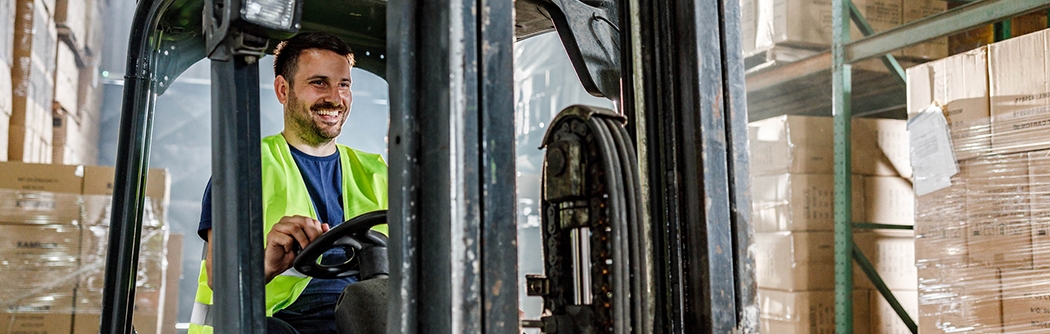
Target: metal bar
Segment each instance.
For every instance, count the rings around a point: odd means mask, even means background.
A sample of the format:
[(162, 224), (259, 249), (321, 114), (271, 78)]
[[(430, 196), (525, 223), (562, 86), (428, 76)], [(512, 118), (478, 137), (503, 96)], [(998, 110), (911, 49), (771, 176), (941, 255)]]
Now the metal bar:
[[(689, 13), (678, 24), (678, 28), (687, 33), (680, 35), (687, 45), (684, 62), (700, 63), (682, 72), (686, 79), (697, 81), (684, 84), (679, 89), (680, 94), (679, 153), (682, 198), (683, 230), (686, 239), (694, 241), (684, 248), (687, 278), (686, 331), (694, 333), (730, 333), (736, 328), (736, 313), (734, 253), (725, 251), (732, 248), (734, 241), (730, 213), (727, 136), (725, 119), (726, 109), (723, 97), (725, 86), (722, 34), (700, 33), (721, 30), (721, 20), (728, 19), (723, 12), (709, 10), (719, 7), (720, 0), (698, 0), (680, 8), (680, 13)], [(683, 107), (692, 103), (696, 107)]]
[(1023, 13), (1045, 8), (1050, 6), (1050, 0), (987, 0), (969, 4), (941, 13), (856, 41), (845, 46), (846, 58), (850, 63), (869, 58), (883, 55), (892, 51), (916, 44), (939, 37), (965, 31), (972, 27), (1002, 21)]
[[(869, 36), (875, 33), (874, 29), (870, 25), (860, 12), (854, 3), (850, 0), (849, 4), (850, 16), (853, 22), (858, 28), (864, 36)], [(895, 79), (902, 87), (906, 87), (906, 76), (903, 69), (892, 54), (886, 54), (880, 59), (890, 72), (896, 74)]]
[(836, 332), (840, 334), (853, 333), (853, 300), (852, 260), (851, 251), (853, 247), (851, 210), (852, 206), (851, 196), (852, 192), (851, 157), (851, 67), (846, 61), (845, 46), (850, 41), (849, 0), (834, 0), (832, 8), (832, 35), (832, 112), (834, 120), (834, 213), (835, 223), (834, 227), (835, 261), (835, 310)]
[(416, 112), (420, 100), (413, 98), (419, 94), (418, 77), (421, 57), (415, 51), (419, 49), (420, 16), (418, 2), (411, 0), (389, 0), (387, 8), (387, 46), (388, 64), (386, 77), (389, 85), (390, 107), (388, 170), (389, 205), (388, 216), (390, 232), (389, 252), (391, 265), (389, 295), (392, 299), (388, 312), (388, 333), (419, 333), (418, 301), (421, 257), (419, 250), (420, 229), (419, 216), (420, 181), (418, 163), (420, 156), (419, 119)]
[[(390, 187), (392, 191), (391, 210), (402, 221), (392, 220), (393, 232), (406, 234), (393, 237), (395, 273), (409, 276), (394, 279), (397, 308), (406, 314), (391, 314), (395, 324), (391, 330), (398, 333), (504, 331), (516, 326), (516, 292), (510, 285), (516, 282), (516, 260), (516, 251), (496, 248), (514, 244), (516, 233), (513, 208), (513, 188), (512, 152), (506, 152), (506, 147), (513, 147), (511, 100), (510, 34), (503, 27), (489, 26), (510, 22), (510, 4), (487, 3), (482, 0), (457, 0), (441, 2), (417, 0), (400, 0), (390, 2), (388, 31), (391, 60), (388, 76), (392, 96), (403, 100), (392, 106)], [(503, 268), (500, 273), (490, 272), (489, 264)], [(420, 175), (428, 175), (426, 182), (420, 182)], [(492, 291), (498, 285), (502, 291)]]
[(882, 279), (872, 264), (855, 244), (853, 247), (852, 254), (858, 265), (864, 272), (876, 288), (891, 306), (900, 318), (913, 334), (917, 333), (917, 325), (911, 317), (905, 310)]
[(490, 0), (477, 0), (481, 9), (477, 14), (478, 37), (477, 45), (486, 45), (491, 47), (477, 49), (480, 66), (478, 95), (480, 99), (477, 112), (480, 124), (478, 143), (481, 152), (478, 164), (481, 175), (481, 235), (482, 291), (481, 305), (489, 305), (482, 311), (483, 333), (501, 333), (518, 332), (518, 266), (515, 179), (515, 156), (513, 56), (513, 24), (514, 10), (512, 1)]
[(815, 75), (825, 71), (831, 68), (831, 52), (825, 52), (782, 66), (765, 71), (758, 72), (747, 75), (746, 87), (748, 92), (760, 91), (775, 86), (781, 85), (806, 76)]
[(679, 117), (673, 102), (681, 93), (676, 92), (674, 77), (663, 73), (679, 73), (675, 68), (676, 53), (672, 48), (673, 42), (671, 25), (675, 9), (666, 2), (637, 1), (631, 4), (637, 5), (639, 30), (633, 53), (641, 54), (641, 50), (655, 50), (646, 54), (646, 61), (640, 63), (630, 77), (634, 82), (636, 105), (633, 113), (637, 119), (640, 150), (639, 161), (644, 168), (643, 181), (648, 183), (648, 196), (644, 202), (648, 204), (646, 215), (652, 236), (653, 249), (652, 253), (654, 278), (653, 286), (654, 306), (654, 327), (664, 333), (683, 333), (684, 297), (681, 282), (684, 276), (680, 250), (682, 246), (680, 227), (681, 216), (675, 166), (676, 142), (674, 127)]
[(1010, 19), (994, 23), (994, 40), (997, 42), (1002, 41), (1008, 39), (1012, 37), (1012, 24)]
[(647, 334), (655, 332), (656, 297), (654, 297), (654, 241), (649, 211), (649, 179), (645, 177), (650, 171), (643, 154), (646, 141), (645, 102), (645, 81), (641, 79), (644, 72), (644, 61), (641, 54), (642, 26), (639, 0), (627, 0), (620, 3), (618, 7), (621, 26), (626, 28), (620, 33), (622, 47), (620, 56), (621, 76), (620, 112), (628, 119), (624, 131), (625, 142), (636, 144), (625, 149), (635, 151), (625, 154), (630, 161), (629, 166), (637, 166), (636, 170), (631, 171), (637, 180), (634, 189), (635, 198), (633, 199), (634, 221), (631, 238), (633, 242), (632, 261), (636, 261), (642, 277), (636, 277), (632, 283), (641, 291), (632, 291), (631, 301), (641, 312), (640, 316), (633, 318), (632, 333)]
[(154, 89), (156, 85), (147, 74), (155, 62), (151, 55), (155, 46), (151, 42), (155, 32), (155, 21), (160, 1), (140, 1), (137, 5), (129, 38), (127, 72), (125, 81), (119, 132), (111, 221), (104, 279), (100, 333), (114, 334), (133, 333), (132, 321), (136, 278), (147, 170), (151, 145), (153, 114), (155, 107)]
[(748, 119), (744, 69), (744, 58), (742, 52), (740, 21), (740, 2), (735, 0), (720, 0), (719, 4), (721, 11), (721, 46), (723, 61), (723, 91), (725, 112), (726, 150), (729, 187), (728, 188), (732, 227), (736, 314), (737, 322), (734, 333), (759, 333), (759, 313), (756, 299), (757, 287), (755, 272), (754, 254), (749, 251), (753, 242), (753, 228), (751, 224), (751, 175), (749, 165), (748, 132), (747, 125)]
[[(1050, 0), (987, 0), (973, 3), (960, 7), (880, 33), (852, 42), (846, 46), (849, 55), (848, 62), (851, 63), (868, 58), (882, 55), (886, 53), (928, 40), (961, 32), (980, 25), (988, 24), (1027, 12), (1050, 6)], [(747, 91), (757, 91), (789, 82), (798, 78), (819, 73), (832, 67), (830, 51), (772, 69), (748, 74)]]
[(853, 227), (857, 229), (878, 229), (901, 230), (912, 230), (915, 228), (911, 225), (894, 225), (890, 224), (868, 223), (854, 223)]
[(645, 53), (640, 73), (632, 73), (633, 80), (642, 80), (642, 91), (635, 91), (635, 97), (644, 102), (642, 111), (634, 113), (644, 125), (643, 159), (646, 166), (653, 240), (654, 286), (656, 331), (670, 333), (724, 333), (734, 331), (738, 326), (734, 251), (729, 251), (737, 240), (733, 232), (729, 189), (727, 114), (724, 96), (727, 77), (726, 60), (722, 50), (723, 35), (709, 33), (723, 29), (724, 11), (713, 11), (709, 8), (721, 8), (719, 0), (697, 0), (670, 2), (638, 2), (640, 31), (637, 46), (652, 53)]
[(261, 186), (259, 72), (256, 56), (237, 56), (230, 61), (211, 61), (211, 76), (214, 82), (229, 83), (212, 85), (212, 181), (213, 233), (212, 237), (214, 300), (215, 320), (214, 329), (216, 333), (266, 333), (265, 288), (263, 264), (264, 245)]

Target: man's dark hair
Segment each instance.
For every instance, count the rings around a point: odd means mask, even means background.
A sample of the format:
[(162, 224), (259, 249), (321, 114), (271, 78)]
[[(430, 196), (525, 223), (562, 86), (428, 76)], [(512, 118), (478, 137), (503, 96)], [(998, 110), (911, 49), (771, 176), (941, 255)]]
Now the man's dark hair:
[(282, 76), (290, 82), (296, 70), (299, 57), (304, 50), (311, 49), (321, 49), (331, 51), (346, 57), (352, 67), (355, 63), (352, 51), (348, 45), (337, 37), (329, 33), (323, 32), (307, 32), (295, 36), (278, 44), (274, 51), (274, 73), (278, 76)]

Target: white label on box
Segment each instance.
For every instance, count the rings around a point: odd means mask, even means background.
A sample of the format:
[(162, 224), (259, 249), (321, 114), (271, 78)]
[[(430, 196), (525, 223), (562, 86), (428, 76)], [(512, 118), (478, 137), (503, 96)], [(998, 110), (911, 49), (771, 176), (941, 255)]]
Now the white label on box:
[(935, 104), (908, 121), (908, 130), (911, 143), (910, 153), (913, 169), (914, 187), (917, 197), (951, 186), (951, 177), (958, 173), (959, 169), (953, 150), (947, 121), (940, 106)]

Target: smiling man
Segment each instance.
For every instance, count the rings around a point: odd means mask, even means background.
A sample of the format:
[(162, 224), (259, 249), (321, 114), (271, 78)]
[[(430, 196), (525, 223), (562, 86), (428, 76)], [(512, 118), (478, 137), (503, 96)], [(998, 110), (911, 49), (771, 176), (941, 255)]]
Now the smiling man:
[[(351, 84), (351, 69), (354, 63), (350, 48), (335, 36), (325, 33), (303, 33), (279, 44), (274, 53), (274, 88), (277, 98), (284, 106), (284, 131), (262, 139), (262, 189), (265, 248), (266, 309), (268, 333), (335, 333), (334, 308), (344, 287), (357, 281), (356, 277), (336, 279), (310, 279), (291, 268), (297, 250), (305, 247), (323, 233), (342, 222), (363, 213), (387, 208), (387, 168), (380, 155), (358, 151), (335, 143), (349, 115), (352, 101)], [(223, 246), (210, 244), (199, 278), (196, 301), (191, 320), (190, 333), (212, 333), (211, 320), (207, 315), (212, 301), (212, 248)], [(211, 183), (205, 190), (198, 233), (206, 242), (211, 240)], [(340, 249), (333, 249), (323, 254), (322, 263), (344, 263), (349, 257)], [(386, 235), (386, 224), (375, 228)]]

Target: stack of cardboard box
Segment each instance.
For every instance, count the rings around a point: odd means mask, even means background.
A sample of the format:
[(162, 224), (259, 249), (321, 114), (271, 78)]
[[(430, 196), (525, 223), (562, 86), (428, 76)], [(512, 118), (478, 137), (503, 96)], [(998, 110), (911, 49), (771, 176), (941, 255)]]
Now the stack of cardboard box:
[[(99, 327), (108, 239), (110, 206), (114, 171), (113, 167), (80, 166), (0, 162), (0, 234), (5, 236), (0, 243), (0, 308), (0, 328), (11, 329), (11, 333), (97, 333)], [(164, 223), (169, 183), (165, 170), (151, 170), (146, 190), (147, 197), (137, 274), (134, 324), (138, 333), (158, 333), (163, 318), (165, 294), (177, 284), (167, 285), (168, 233)]]
[(11, 72), (13, 106), (10, 118), (8, 160), (38, 163), (50, 163), (52, 158), (52, 103), (54, 95), (54, 80), (57, 39), (57, 33), (53, 18), (55, 7), (55, 0), (16, 0), (14, 30), (13, 66)]
[[(767, 61), (793, 61), (810, 56), (829, 49), (832, 39), (832, 1), (826, 0), (740, 0), (741, 12), (741, 27), (743, 49), (745, 56), (764, 55)], [(947, 6), (946, 1), (936, 0), (856, 0), (852, 1), (876, 33), (946, 10)], [(894, 55), (900, 57), (923, 60), (941, 58), (947, 56), (947, 39), (940, 38), (898, 51)], [(875, 60), (856, 64), (861, 69), (868, 69), (876, 71), (886, 71), (879, 61)], [(858, 29), (852, 28), (851, 39), (859, 39), (863, 36)]]
[[(834, 196), (832, 119), (827, 117), (781, 116), (752, 123), (749, 127), (752, 172), (753, 224), (755, 228), (756, 268), (763, 332), (774, 333), (831, 332), (834, 328)], [(853, 122), (854, 135), (852, 143), (853, 188), (851, 212), (854, 222), (911, 225), (914, 218), (912, 190), (907, 178), (911, 174), (905, 121), (876, 119), (858, 119)], [(910, 233), (868, 232), (856, 234), (855, 240), (893, 290), (916, 296), (913, 237)], [(854, 270), (856, 290), (854, 294), (855, 332), (891, 333), (904, 326), (887, 307), (883, 307), (881, 296), (871, 294), (871, 285), (859, 270)], [(915, 304), (915, 298), (904, 300), (905, 305)]]
[(92, 0), (57, 0), (55, 19), (59, 37), (53, 111), (53, 159), (54, 163), (73, 164), (93, 164), (98, 152), (97, 145), (99, 133), (101, 98), (101, 88), (98, 83), (97, 71), (102, 40), (100, 9), (101, 2)]
[(7, 134), (9, 130), (11, 114), (13, 109), (12, 93), (11, 72), (14, 60), (13, 48), (14, 46), (15, 10), (15, 2), (10, 0), (0, 1), (0, 161), (6, 161), (8, 154), (8, 138)]
[[(84, 171), (82, 239), (80, 282), (78, 286), (73, 334), (97, 333), (102, 307), (104, 268), (108, 242), (113, 188), (113, 178), (115, 171), (114, 167), (85, 166)], [(164, 170), (151, 170), (147, 177), (146, 190), (146, 202), (144, 207), (135, 295), (134, 324), (138, 333), (159, 334), (164, 312), (166, 281), (168, 230), (165, 223), (170, 179)]]
[(86, 0), (0, 0), (0, 161), (18, 161), (34, 163), (93, 164), (97, 156), (102, 93), (97, 74), (103, 35), (102, 30), (101, 7), (104, 1)]
[(1044, 269), (1050, 268), (1050, 159), (1050, 137), (1046, 129), (1050, 121), (1050, 93), (1047, 52), (1049, 33), (1042, 31), (991, 45), (909, 70), (909, 112), (916, 113), (935, 103), (944, 106), (959, 170), (949, 186), (918, 198), (916, 217), (916, 262), (919, 267), (920, 328), (927, 333), (948, 333), (968, 329), (980, 332), (1043, 333), (1050, 326), (1050, 293), (1045, 292), (1050, 281)]
[(0, 251), (0, 299), (3, 303), (0, 313), (0, 328), (8, 329), (13, 333), (69, 333), (72, 327), (74, 301), (79, 263), (80, 241), (80, 195), (82, 168), (75, 166), (34, 165), (15, 163), (0, 163), (0, 207)]

